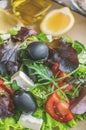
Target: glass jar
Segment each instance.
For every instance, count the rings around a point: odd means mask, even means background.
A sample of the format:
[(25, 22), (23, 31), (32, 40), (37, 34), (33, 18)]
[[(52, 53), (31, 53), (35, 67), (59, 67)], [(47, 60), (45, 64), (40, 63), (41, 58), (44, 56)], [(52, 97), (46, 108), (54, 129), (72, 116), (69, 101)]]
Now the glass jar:
[(11, 0), (11, 4), (13, 13), (17, 16), (21, 18), (21, 19), (25, 25), (33, 24), (35, 22), (39, 19), (41, 19), (42, 16), (46, 14), (46, 11), (50, 8), (52, 4), (51, 0)]

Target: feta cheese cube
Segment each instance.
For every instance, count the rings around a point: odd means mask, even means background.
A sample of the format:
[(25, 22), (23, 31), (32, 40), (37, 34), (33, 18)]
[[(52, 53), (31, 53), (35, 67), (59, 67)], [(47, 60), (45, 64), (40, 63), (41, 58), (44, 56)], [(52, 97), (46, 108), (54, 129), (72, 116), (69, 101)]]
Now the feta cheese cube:
[(39, 118), (34, 117), (30, 114), (25, 115), (27, 114), (22, 114), (20, 117), (19, 121), (23, 127), (24, 125), (25, 128), (29, 128), (33, 130), (40, 130), (41, 126), (42, 126), (43, 120), (41, 119), (37, 119)]
[(23, 89), (26, 90), (30, 90), (28, 89), (34, 86), (34, 85), (33, 81), (23, 72), (21, 71), (19, 71), (15, 73), (11, 78), (11, 82), (13, 82), (15, 79), (18, 85), (19, 86)]

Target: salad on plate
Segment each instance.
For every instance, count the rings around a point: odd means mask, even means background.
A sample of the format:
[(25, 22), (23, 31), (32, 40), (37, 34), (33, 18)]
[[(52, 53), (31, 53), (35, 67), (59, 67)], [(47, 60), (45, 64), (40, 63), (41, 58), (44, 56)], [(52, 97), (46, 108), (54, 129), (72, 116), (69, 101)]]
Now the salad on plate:
[(83, 44), (78, 41), (73, 41), (72, 39), (65, 37), (59, 37), (54, 39), (51, 37), (43, 33), (38, 33), (34, 30), (27, 27), (23, 27), (19, 30), (10, 29), (6, 34), (0, 35), (0, 130), (67, 130), (70, 128), (75, 127), (78, 121), (82, 120), (86, 118), (86, 48)]

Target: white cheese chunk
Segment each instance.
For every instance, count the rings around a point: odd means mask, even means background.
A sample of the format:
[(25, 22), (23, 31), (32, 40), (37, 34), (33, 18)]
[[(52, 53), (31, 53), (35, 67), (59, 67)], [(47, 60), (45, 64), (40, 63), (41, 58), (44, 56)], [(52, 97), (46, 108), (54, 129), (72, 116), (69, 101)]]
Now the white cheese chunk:
[(18, 85), (19, 86), (23, 89), (26, 90), (30, 90), (28, 89), (34, 86), (34, 85), (33, 81), (23, 72), (21, 71), (19, 71), (15, 73), (11, 78), (11, 82), (13, 82), (15, 79)]
[(31, 115), (32, 114), (29, 114), (25, 115), (27, 114), (22, 114), (20, 117), (19, 121), (23, 127), (24, 125), (25, 128), (29, 128), (33, 130), (40, 130), (41, 126), (42, 126), (43, 120), (41, 119), (36, 118)]

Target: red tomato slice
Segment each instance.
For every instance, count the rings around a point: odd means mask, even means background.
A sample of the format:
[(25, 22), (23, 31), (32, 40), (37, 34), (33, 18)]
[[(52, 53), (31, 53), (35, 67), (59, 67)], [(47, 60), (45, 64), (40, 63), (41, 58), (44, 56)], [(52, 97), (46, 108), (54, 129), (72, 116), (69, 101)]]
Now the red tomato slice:
[(61, 102), (61, 100), (57, 93), (53, 93), (48, 100), (46, 104), (46, 110), (51, 117), (58, 121), (63, 122), (67, 122), (73, 119), (73, 116), (69, 108), (69, 103), (65, 102), (67, 101)]
[[(72, 84), (70, 85), (64, 89), (62, 90), (64, 91), (68, 91), (74, 88), (74, 86)], [(58, 76), (59, 78), (64, 77), (67, 75), (66, 73), (61, 71)], [(60, 87), (67, 84), (65, 81), (60, 81), (58, 84)]]
[(64, 72), (60, 71), (59, 76), (58, 74), (58, 78), (65, 77), (67, 74)]
[(59, 70), (59, 65), (57, 61), (52, 67), (52, 71), (55, 76)]

